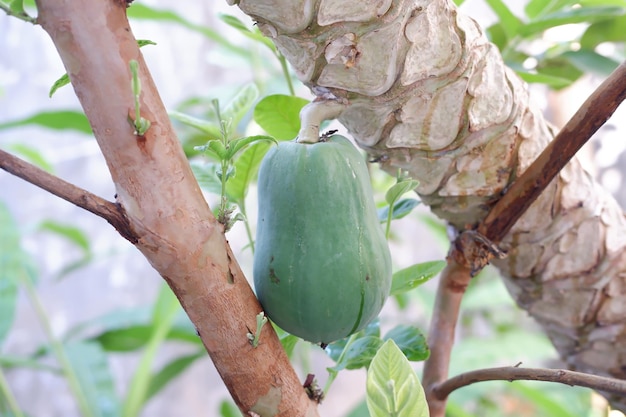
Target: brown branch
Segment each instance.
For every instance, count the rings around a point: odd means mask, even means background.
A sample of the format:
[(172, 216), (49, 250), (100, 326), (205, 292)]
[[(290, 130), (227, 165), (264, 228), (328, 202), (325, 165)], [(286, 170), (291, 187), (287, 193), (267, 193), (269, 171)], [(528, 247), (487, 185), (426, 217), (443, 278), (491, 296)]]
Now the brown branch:
[(493, 207), (478, 227), (477, 231), (493, 242), (500, 242), (515, 223), (576, 153), (610, 117), (626, 97), (626, 62), (624, 62), (596, 89), (546, 148), (524, 173), (514, 182), (504, 195)]
[(431, 417), (441, 416), (445, 415), (445, 398), (441, 399), (435, 396), (432, 389), (438, 382), (447, 379), (452, 348), (454, 344), (455, 330), (459, 314), (461, 301), (472, 275), (470, 269), (456, 262), (453, 256), (449, 256), (447, 265), (441, 275), (437, 292), (433, 315), (428, 334), (428, 345), (436, 348), (431, 349), (431, 355), (424, 364), (423, 383)]
[(133, 231), (122, 209), (119, 205), (106, 200), (96, 195), (78, 187), (6, 152), (0, 149), (0, 168), (79, 207), (84, 209), (104, 219), (108, 222), (125, 238), (133, 244), (137, 242), (137, 237)]
[(579, 386), (610, 393), (626, 396), (626, 381), (613, 378), (598, 376), (574, 371), (555, 369), (527, 368), (511, 367), (500, 367), (496, 368), (481, 369), (469, 372), (458, 375), (432, 387), (432, 393), (438, 400), (445, 400), (450, 393), (457, 389), (474, 383), (487, 381), (504, 380), (511, 382), (515, 380), (528, 380), (554, 382), (572, 386)]
[(506, 193), (494, 206), (475, 231), (465, 231), (459, 235), (448, 258), (448, 267), (442, 275), (437, 292), (437, 299), (430, 328), (428, 341), (430, 346), (436, 346), (425, 364), (423, 380), (430, 410), (431, 417), (439, 417), (445, 414), (445, 397), (439, 384), (447, 378), (449, 363), (462, 296), (471, 276), (477, 273), (495, 256), (501, 256), (496, 244), (501, 241), (515, 223), (575, 154), (608, 119), (626, 97), (626, 63), (622, 63), (592, 94), (554, 139), (533, 163), (511, 186)]
[[(126, 14), (126, 3), (115, 0), (37, 0), (38, 21), (54, 42), (109, 168), (117, 194), (116, 200), (122, 206), (130, 224), (138, 237), (136, 246), (170, 286), (196, 328), (203, 343), (225, 384), (243, 415), (267, 417), (318, 417), (317, 404), (309, 399), (272, 326), (263, 326), (258, 346), (252, 347), (247, 336), (248, 330), (256, 328), (256, 317), (262, 309), (232, 253), (223, 232), (223, 226), (216, 221), (201, 192), (132, 32)], [(137, 135), (127, 119), (135, 110), (129, 65), (130, 60), (138, 61), (138, 75), (141, 81), (140, 113), (151, 124), (145, 134)]]

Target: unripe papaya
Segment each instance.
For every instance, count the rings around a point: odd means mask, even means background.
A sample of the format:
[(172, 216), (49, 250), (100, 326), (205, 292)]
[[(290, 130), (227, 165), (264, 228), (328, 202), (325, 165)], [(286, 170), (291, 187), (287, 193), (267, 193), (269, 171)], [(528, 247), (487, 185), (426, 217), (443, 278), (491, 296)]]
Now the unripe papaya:
[(378, 315), (390, 291), (391, 279), (391, 259), (389, 249), (377, 216), (369, 176), (364, 158), (345, 137), (334, 136), (314, 144), (283, 142), (269, 151), (262, 162), (259, 173), (258, 221), (253, 271), (256, 293), (268, 317), (286, 331), (314, 343), (328, 343), (345, 337), (363, 328)]

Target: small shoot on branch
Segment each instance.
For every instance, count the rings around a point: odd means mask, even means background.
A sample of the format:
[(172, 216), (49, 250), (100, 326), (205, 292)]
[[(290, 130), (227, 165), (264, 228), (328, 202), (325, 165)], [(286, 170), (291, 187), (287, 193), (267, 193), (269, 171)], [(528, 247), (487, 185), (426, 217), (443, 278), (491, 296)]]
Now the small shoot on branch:
[[(386, 223), (385, 237), (389, 239), (391, 220), (401, 218), (407, 215), (420, 202), (416, 199), (399, 199), (402, 195), (413, 190), (419, 185), (419, 181), (412, 179), (400, 170), (399, 170), (396, 179), (396, 183), (386, 192), (385, 199), (388, 205), (385, 210), (379, 211), (379, 218)], [(386, 219), (383, 217), (386, 213)]]
[(135, 112), (135, 117), (134, 121), (131, 121), (135, 129), (134, 134), (138, 136), (144, 136), (151, 124), (151, 122), (145, 118), (141, 117), (140, 110), (140, 104), (141, 84), (138, 73), (138, 62), (135, 60), (131, 60), (129, 64), (131, 72), (131, 84), (134, 98)]
[(248, 329), (247, 337), (250, 343), (254, 348), (258, 347), (259, 342), (262, 329), (264, 325), (268, 322), (268, 318), (265, 316), (263, 311), (256, 316), (256, 329), (254, 334)]

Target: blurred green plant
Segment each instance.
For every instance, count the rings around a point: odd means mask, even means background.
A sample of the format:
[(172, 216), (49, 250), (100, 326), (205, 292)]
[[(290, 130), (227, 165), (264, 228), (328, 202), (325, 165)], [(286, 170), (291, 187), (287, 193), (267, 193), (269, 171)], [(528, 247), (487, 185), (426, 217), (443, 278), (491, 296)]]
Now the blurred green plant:
[[(60, 339), (55, 338), (36, 294), (37, 274), (32, 256), (20, 247), (22, 233), (4, 205), (0, 204), (0, 349), (5, 342), (14, 322), (19, 288), (24, 289), (48, 335), (48, 342), (27, 354), (17, 356), (0, 353), (0, 415), (24, 416), (2, 370), (20, 368), (65, 375), (83, 415), (136, 417), (148, 401), (206, 354), (195, 330), (165, 285), (152, 305), (115, 311), (72, 327)], [(243, 216), (250, 248), (255, 248), (246, 202), (249, 190), (253, 187), (260, 162), (274, 140), (292, 140), (299, 131), (299, 111), (309, 100), (295, 96), (294, 78), (279, 50), (254, 26), (229, 15), (219, 15), (220, 20), (257, 45), (262, 45), (279, 63), (280, 79), (291, 95), (279, 94), (259, 82), (247, 84), (225, 95), (232, 97), (223, 108), (215, 98), (191, 97), (169, 114), (178, 124), (181, 140), (201, 188), (221, 198), (217, 215), (228, 229), (237, 218), (226, 215), (235, 206)], [(525, 80), (557, 89), (569, 86), (584, 74), (591, 73), (606, 76), (624, 57), (626, 6), (625, 0), (529, 0), (520, 17), (502, 0), (485, 0), (499, 20), (486, 30), (490, 40), (501, 49), (505, 62)], [(324, 351), (335, 364), (328, 367), (327, 392), (341, 371), (370, 369), (368, 395), (347, 417), (378, 416), (381, 399), (399, 401), (398, 387), (387, 384), (384, 374), (401, 363), (404, 374), (416, 386), (406, 364), (425, 360), (430, 351), (419, 328), (425, 326), (433, 303), (433, 290), (423, 285), (442, 271), (445, 261), (430, 261), (395, 271), (392, 290), (400, 312), (399, 321), (407, 321), (381, 333), (380, 320), (348, 338), (330, 344)], [(464, 311), (451, 365), (452, 373), (521, 360), (539, 362), (556, 356), (550, 344), (513, 304), (494, 271), (488, 269), (475, 278), (463, 301)], [(474, 385), (453, 393), (448, 404), (449, 416), (600, 416), (591, 406), (589, 390), (551, 384), (494, 382)], [(429, 240), (448, 243), (444, 225), (423, 214), (413, 214), (420, 201), (409, 194), (418, 184), (400, 174), (392, 186), (386, 181), (376, 191), (385, 201), (378, 214), (389, 238), (393, 233), (392, 221), (411, 215), (430, 230)], [(231, 34), (189, 21), (176, 12), (135, 3), (128, 10), (129, 18), (185, 27), (192, 34), (214, 41), (221, 51), (248, 62), (253, 71), (262, 71), (250, 47), (231, 42)], [(49, 110), (0, 124), (0, 131), (31, 126), (57, 131), (70, 130), (91, 135), (91, 127), (82, 112), (73, 110)], [(64, 276), (102, 256), (94, 252), (89, 237), (75, 225), (50, 220), (42, 222), (36, 233), (50, 233), (74, 245), (82, 255), (62, 268), (58, 276)], [(107, 361), (108, 356), (141, 351), (142, 355), (124, 398), (119, 397)], [(580, 34), (562, 42), (544, 43), (542, 48), (529, 47), (542, 39), (547, 30), (565, 25), (578, 25)], [(162, 346), (173, 341), (186, 344), (191, 352), (175, 357), (156, 371), (153, 366)], [(23, 20), (32, 21), (33, 1), (0, 0), (0, 9)], [(55, 169), (39, 149), (16, 143), (7, 147), (50, 172)], [(303, 367), (308, 367), (310, 350), (300, 348), (299, 339), (275, 327), (289, 358), (304, 351)], [(219, 404), (218, 414), (224, 417), (240, 416), (238, 409), (228, 400)], [(406, 401), (421, 401), (420, 389), (413, 389)], [(70, 80), (63, 77), (54, 84), (51, 94)], [(382, 368), (375, 362), (379, 353), (388, 366)], [(607, 43), (613, 46), (613, 54), (602, 54)], [(49, 365), (44, 359), (55, 356), (58, 365)], [(266, 134), (248, 135), (244, 132), (255, 129)], [(423, 314), (416, 318), (414, 309)]]

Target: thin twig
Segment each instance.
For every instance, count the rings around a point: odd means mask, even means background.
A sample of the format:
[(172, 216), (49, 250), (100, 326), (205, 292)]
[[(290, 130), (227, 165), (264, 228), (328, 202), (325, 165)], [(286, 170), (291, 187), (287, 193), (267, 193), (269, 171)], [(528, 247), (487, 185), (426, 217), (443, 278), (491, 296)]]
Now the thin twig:
[(493, 207), (478, 227), (477, 231), (488, 239), (495, 243), (502, 240), (514, 224), (577, 152), (610, 117), (626, 97), (626, 61), (617, 67), (613, 72), (593, 93), (584, 103), (553, 140), (531, 165), (511, 186), (504, 195)]
[(482, 369), (469, 372), (458, 375), (432, 387), (432, 392), (435, 397), (440, 400), (444, 400), (453, 391), (459, 388), (478, 382), (498, 380), (506, 380), (510, 382), (517, 380), (527, 380), (555, 382), (571, 386), (579, 386), (614, 394), (626, 395), (626, 381), (613, 378), (599, 376), (573, 371), (557, 369), (545, 369), (510, 367), (499, 367), (495, 368)]
[(69, 202), (94, 214), (108, 221), (121, 235), (132, 243), (137, 243), (137, 238), (131, 227), (120, 206), (65, 181), (27, 162), (22, 160), (7, 152), (0, 150), (0, 168)]
[[(442, 389), (440, 385), (447, 375), (458, 315), (464, 290), (458, 293), (452, 291), (454, 283), (474, 275), (493, 257), (499, 255), (496, 244), (501, 241), (515, 223), (532, 203), (576, 153), (609, 118), (626, 97), (626, 62), (620, 65), (593, 93), (548, 146), (533, 163), (511, 186), (506, 193), (494, 206), (476, 230), (460, 234), (449, 256), (447, 270), (442, 274), (429, 334), (429, 345), (438, 347), (432, 350), (431, 356), (425, 364), (423, 380), (429, 405), (431, 417), (438, 417), (445, 415), (445, 402), (447, 394), (452, 391)], [(450, 271), (458, 271), (467, 270), (467, 276), (457, 275), (453, 278)], [(501, 377), (495, 379), (510, 379)]]
[(431, 389), (439, 382), (447, 379), (452, 348), (454, 344), (455, 330), (459, 314), (461, 301), (472, 275), (470, 269), (456, 262), (454, 254), (448, 256), (448, 264), (441, 275), (437, 292), (433, 316), (431, 320), (428, 336), (428, 345), (436, 348), (432, 349), (430, 356), (424, 365), (423, 382), (431, 417), (443, 416), (445, 412), (445, 397), (441, 399), (433, 395)]

